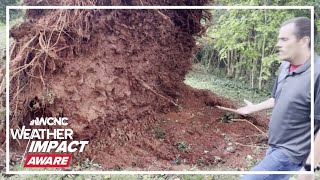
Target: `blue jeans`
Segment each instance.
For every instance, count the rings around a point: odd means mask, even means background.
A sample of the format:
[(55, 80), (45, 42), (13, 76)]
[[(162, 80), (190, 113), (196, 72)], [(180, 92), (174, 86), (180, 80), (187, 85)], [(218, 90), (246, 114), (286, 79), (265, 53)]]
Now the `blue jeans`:
[[(302, 168), (302, 164), (296, 164), (292, 162), (291, 161), (288, 156), (284, 153), (282, 149), (269, 147), (268, 149), (265, 157), (261, 162), (251, 169), (251, 171), (298, 171)], [(285, 174), (248, 174), (241, 178), (243, 180), (289, 180), (289, 179), (291, 175)]]

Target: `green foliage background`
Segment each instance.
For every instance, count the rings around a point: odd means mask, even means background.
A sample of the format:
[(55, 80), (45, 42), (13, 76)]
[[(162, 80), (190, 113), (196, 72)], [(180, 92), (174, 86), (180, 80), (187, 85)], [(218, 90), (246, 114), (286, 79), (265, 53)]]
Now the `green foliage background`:
[[(11, 6), (18, 5), (20, 2), (20, 0), (1, 0), (0, 3), (0, 23), (1, 23), (5, 24), (6, 20), (6, 6)], [(20, 16), (19, 11), (17, 10), (10, 10), (10, 18), (13, 19), (18, 18), (16, 17)]]
[[(272, 88), (273, 80), (280, 62), (281, 61), (277, 58), (275, 46), (279, 28), (284, 21), (297, 17), (306, 17), (311, 18), (311, 14), (310, 10), (302, 10), (298, 9), (290, 10), (244, 10), (237, 9), (233, 10), (212, 10), (213, 19), (205, 35), (198, 39), (198, 44), (200, 48), (194, 62), (203, 64), (210, 72), (243, 82), (250, 88), (260, 90), (265, 89), (269, 90)], [(284, 6), (315, 6), (315, 23), (320, 30), (320, 0), (311, 1), (293, 0), (282, 1), (260, 0), (251, 0), (247, 1), (233, 0), (222, 0), (215, 2), (217, 5), (234, 6)], [(315, 37), (315, 51), (320, 53), (320, 38)]]

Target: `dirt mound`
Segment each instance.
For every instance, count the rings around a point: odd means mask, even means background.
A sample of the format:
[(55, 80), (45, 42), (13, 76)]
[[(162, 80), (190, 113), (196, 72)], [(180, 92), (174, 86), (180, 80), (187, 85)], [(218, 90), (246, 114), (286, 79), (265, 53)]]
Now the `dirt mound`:
[[(153, 131), (164, 114), (170, 112), (183, 112), (187, 110), (222, 105), (232, 107), (232, 104), (205, 91), (198, 91), (186, 86), (183, 82), (185, 75), (191, 67), (192, 53), (195, 46), (194, 36), (202, 33), (204, 29), (199, 21), (208, 18), (208, 14), (201, 10), (27, 10), (25, 22), (11, 29), (10, 35), (15, 41), (11, 47), (10, 78), (10, 103), (12, 128), (29, 124), (30, 120), (42, 116), (59, 117), (64, 116), (69, 118), (69, 125), (74, 131), (76, 139), (89, 140), (90, 144), (80, 158), (88, 157), (104, 164), (107, 168), (122, 167), (138, 167), (143, 168), (155, 161), (171, 162), (176, 158), (177, 150), (173, 141), (160, 142), (154, 135)], [(115, 1), (97, 1), (95, 5), (205, 5), (207, 0), (173, 2), (165, 0), (159, 1), (138, 0), (134, 1)], [(51, 5), (94, 5), (95, 1), (50, 1)], [(47, 1), (27, 0), (26, 5), (49, 5)], [(194, 163), (196, 155), (190, 155), (188, 163)], [(13, 147), (19, 147), (12, 141)]]
[[(108, 127), (117, 122), (125, 119), (134, 121), (149, 116), (155, 112), (166, 111), (174, 106), (179, 106), (175, 102), (177, 98), (181, 96), (182, 82), (191, 65), (192, 48), (196, 45), (193, 35), (201, 31), (200, 19), (204, 16), (201, 10), (193, 11), (184, 10), (180, 11), (140, 10), (28, 10), (25, 22), (19, 26), (12, 29), (9, 33), (16, 41), (12, 49), (10, 96), (12, 100), (11, 108), (14, 112), (12, 116), (15, 122), (21, 119), (27, 120), (43, 114), (49, 116), (67, 115), (73, 120), (71, 126), (79, 136), (91, 136), (101, 128), (100, 124)], [(132, 5), (135, 1), (131, 1), (122, 5)], [(82, 1), (81, 5), (90, 3), (92, 1)], [(34, 5), (33, 1), (27, 1), (28, 5)], [(102, 5), (115, 5), (118, 3), (108, 3)], [(206, 2), (199, 1), (197, 5), (202, 5)], [(79, 5), (75, 2), (70, 5)], [(150, 4), (147, 0), (144, 4)], [(168, 4), (164, 0), (163, 4)], [(26, 118), (27, 113), (30, 117)]]
[[(257, 159), (261, 159), (264, 155), (264, 150), (266, 142), (266, 137), (261, 134), (256, 128), (248, 123), (242, 122), (225, 123), (220, 121), (220, 118), (225, 116), (225, 112), (211, 105), (218, 104), (230, 107), (234, 107), (233, 103), (223, 98), (218, 97), (207, 91), (198, 90), (185, 86), (184, 92), (183, 107), (180, 111), (172, 111), (168, 113), (157, 113), (153, 116), (154, 120), (149, 121), (150, 124), (146, 125), (144, 129), (125, 142), (119, 140), (119, 136), (124, 135), (123, 129), (132, 128), (138, 128), (140, 124), (132, 125), (125, 122), (120, 122), (113, 129), (113, 135), (109, 135), (109, 129), (107, 129), (96, 138), (91, 140), (91, 145), (88, 150), (88, 156), (98, 162), (102, 162), (105, 168), (118, 170), (123, 168), (128, 170), (128, 167), (133, 170), (184, 170), (193, 167), (212, 170), (218, 167), (228, 167), (234, 169), (244, 169), (247, 165), (246, 156), (250, 155)], [(260, 125), (256, 126), (265, 132), (267, 122), (265, 117), (259, 119)], [(234, 148), (234, 151), (228, 151), (227, 148)], [(136, 132), (132, 129), (126, 132)], [(127, 137), (132, 134), (126, 134)], [(98, 153), (104, 152), (103, 155)]]

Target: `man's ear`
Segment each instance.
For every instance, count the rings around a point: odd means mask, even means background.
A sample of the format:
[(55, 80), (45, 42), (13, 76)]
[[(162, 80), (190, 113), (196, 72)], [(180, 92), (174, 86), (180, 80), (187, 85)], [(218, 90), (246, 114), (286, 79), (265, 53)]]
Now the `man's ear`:
[(299, 40), (303, 42), (302, 43), (306, 46), (309, 47), (309, 45), (311, 42), (311, 38), (307, 36), (305, 36)]

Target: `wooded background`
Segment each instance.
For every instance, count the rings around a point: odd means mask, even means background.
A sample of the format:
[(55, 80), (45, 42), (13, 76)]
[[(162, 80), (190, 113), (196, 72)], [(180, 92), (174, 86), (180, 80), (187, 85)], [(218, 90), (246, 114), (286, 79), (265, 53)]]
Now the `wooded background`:
[[(226, 76), (231, 79), (242, 81), (250, 88), (260, 90), (265, 89), (269, 90), (272, 86), (280, 61), (277, 57), (275, 46), (277, 42), (278, 30), (282, 23), (286, 20), (296, 17), (310, 17), (310, 10), (212, 10), (213, 18), (212, 22), (205, 35), (198, 39), (199, 48), (194, 62), (203, 64), (209, 72)], [(260, 6), (264, 5), (269, 6), (297, 6), (301, 5), (306, 6), (315, 6), (315, 23), (320, 30), (320, 22), (319, 18), (320, 6), (320, 1), (318, 0), (312, 2), (299, 0), (275, 1), (266, 1), (253, 0), (245, 2), (238, 0), (225, 0), (216, 2), (218, 5), (235, 6)], [(315, 51), (320, 53), (319, 38), (315, 38)]]

